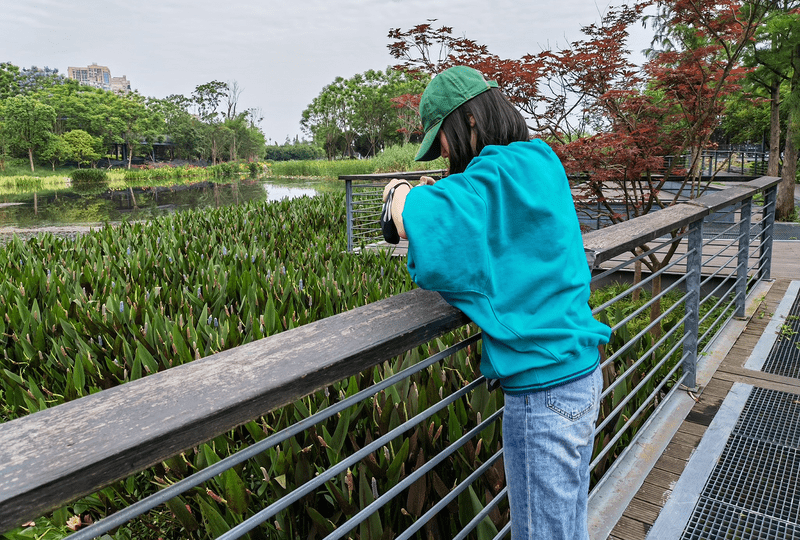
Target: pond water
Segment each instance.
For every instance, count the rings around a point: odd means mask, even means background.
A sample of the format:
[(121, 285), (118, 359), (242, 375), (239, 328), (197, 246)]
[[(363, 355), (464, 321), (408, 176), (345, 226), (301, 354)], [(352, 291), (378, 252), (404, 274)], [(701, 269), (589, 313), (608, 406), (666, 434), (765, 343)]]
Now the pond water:
[(306, 196), (315, 197), (321, 189), (331, 189), (330, 183), (308, 181), (300, 183), (282, 184), (276, 183), (276, 179), (258, 180), (235, 180), (225, 184), (201, 181), (195, 183), (165, 187), (135, 187), (117, 190), (111, 190), (101, 186), (93, 186), (86, 188), (73, 187), (43, 192), (14, 195), (0, 195), (0, 227), (43, 227), (77, 225), (128, 220), (144, 220), (170, 213), (192, 209), (213, 208), (243, 204), (250, 201), (276, 201)]

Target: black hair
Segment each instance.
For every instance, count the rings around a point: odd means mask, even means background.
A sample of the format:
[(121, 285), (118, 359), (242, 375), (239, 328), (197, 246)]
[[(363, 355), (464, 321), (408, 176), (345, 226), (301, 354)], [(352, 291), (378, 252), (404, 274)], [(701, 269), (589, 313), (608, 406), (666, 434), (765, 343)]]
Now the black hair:
[[(529, 130), (523, 116), (505, 97), (498, 88), (491, 88), (466, 102), (447, 116), (442, 124), (441, 129), (445, 136), (449, 147), (449, 173), (459, 173), (464, 171), (471, 160), (487, 145), (507, 145), (516, 141), (526, 141), (530, 139)], [(475, 119), (474, 129), (477, 136), (477, 144), (474, 149), (471, 144), (472, 130), (470, 123), (470, 115)]]

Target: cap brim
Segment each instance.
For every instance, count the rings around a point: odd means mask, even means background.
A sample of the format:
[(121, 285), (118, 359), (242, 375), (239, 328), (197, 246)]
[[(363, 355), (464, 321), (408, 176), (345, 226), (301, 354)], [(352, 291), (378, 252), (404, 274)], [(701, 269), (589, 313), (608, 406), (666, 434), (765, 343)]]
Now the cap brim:
[(438, 136), (443, 120), (441, 120), (426, 132), (417, 155), (416, 154), (415, 161), (430, 161), (440, 157), (441, 153), (440, 145)]

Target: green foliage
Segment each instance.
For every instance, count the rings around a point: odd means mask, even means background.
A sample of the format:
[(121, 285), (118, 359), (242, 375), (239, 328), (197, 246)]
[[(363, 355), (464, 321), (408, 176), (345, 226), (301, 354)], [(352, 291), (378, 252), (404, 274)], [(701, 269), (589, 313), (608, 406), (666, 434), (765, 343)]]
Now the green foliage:
[[(403, 260), (381, 253), (345, 254), (344, 219), (342, 193), (286, 201), (177, 214), (149, 222), (107, 227), (71, 241), (45, 234), (26, 243), (16, 239), (0, 251), (0, 268), (6, 269), (0, 287), (0, 342), (5, 353), (0, 361), (1, 418), (5, 421), (411, 289), (412, 285)], [(116, 532), (134, 538), (199, 538), (225, 530), (341, 459), (458, 389), (477, 375), (479, 349), (473, 346), (282, 444), (188, 493)], [(455, 405), (413, 429), (298, 504), (288, 508), (259, 530), (257, 537), (284, 538), (308, 537), (315, 530), (326, 530), (358, 512), (360, 502), (371, 501), (373, 490), (385, 492), (476, 423), (502, 407), (502, 394), (481, 387)], [(335, 385), (214, 439), (209, 443), (60, 510), (57, 515), (98, 518), (223, 457), (398, 372), (466, 335), (466, 328)], [(362, 525), (357, 537), (376, 537), (408, 526), (499, 447), (500, 426), (489, 427), (441, 467)], [(461, 515), (485, 504), (502, 486), (502, 463), (497, 463), (469, 496), (452, 505), (451, 511)], [(444, 513), (430, 526), (446, 537), (456, 524)], [(481, 531), (499, 528), (507, 517), (505, 509), (481, 525)], [(55, 516), (37, 522), (55, 523)], [(142, 522), (160, 532), (144, 530)]]
[(264, 169), (263, 165), (260, 163), (255, 161), (251, 161), (253, 162), (248, 163), (248, 172), (251, 177), (255, 177), (262, 173)]
[(315, 160), (325, 158), (325, 153), (323, 149), (315, 145), (305, 142), (299, 142), (287, 143), (280, 145), (270, 145), (266, 146), (264, 157), (270, 161), (310, 160)]
[(306, 133), (313, 137), (314, 143), (323, 149), (329, 160), (336, 156), (351, 157), (357, 152), (363, 155), (375, 155), (379, 149), (403, 139), (400, 133), (402, 112), (394, 106), (392, 99), (405, 94), (422, 94), (428, 76), (387, 68), (385, 72), (370, 70), (347, 79), (338, 77), (323, 89), (302, 114), (301, 126)]
[(34, 169), (34, 154), (45, 146), (52, 132), (56, 118), (56, 112), (52, 107), (34, 98), (23, 95), (7, 98), (3, 104), (2, 113), (2, 122), (0, 126), (3, 132), (2, 137), (8, 140), (11, 148), (16, 148), (28, 156), (32, 173)]
[(107, 176), (105, 171), (101, 169), (76, 169), (69, 174), (73, 182), (99, 183), (107, 181)]
[(322, 177), (332, 179), (336, 179), (341, 175), (371, 174), (381, 172), (445, 169), (447, 165), (445, 160), (441, 158), (430, 162), (415, 162), (414, 158), (419, 148), (418, 144), (393, 145), (372, 158), (357, 160), (342, 160), (328, 161), (324, 160), (276, 162), (269, 165), (269, 173), (276, 176), (297, 177)]
[[(633, 299), (632, 290), (626, 285), (616, 284), (593, 292), (589, 302), (594, 308), (627, 291), (629, 296), (623, 297), (596, 317), (613, 328), (632, 315), (631, 320), (614, 332), (604, 349), (607, 359), (618, 353), (616, 359), (603, 370), (604, 388), (617, 384), (614, 390), (602, 401), (597, 425), (608, 422), (596, 437), (593, 459), (604, 450), (608, 452), (592, 472), (592, 483), (596, 482), (627, 447), (663, 397), (675, 384), (676, 376), (667, 379), (668, 372), (680, 361), (682, 348), (673, 349), (683, 336), (681, 320), (684, 316), (683, 296), (673, 291), (666, 294), (660, 301), (660, 312), (665, 315), (660, 322), (651, 325), (651, 309), (645, 306), (651, 298), (647, 291), (641, 291), (639, 299)], [(700, 325), (700, 336), (706, 332), (723, 310), (732, 308), (721, 308)], [(611, 441), (640, 407), (644, 409), (636, 419), (632, 420), (624, 433), (615, 442)], [(717, 302), (712, 298), (699, 308), (701, 320), (709, 310), (708, 306)], [(666, 357), (664, 364), (655, 371), (652, 376), (647, 375)], [(621, 411), (614, 413), (613, 409), (627, 400)], [(663, 388), (651, 399), (654, 389), (662, 384)], [(698, 351), (702, 349), (706, 342), (700, 342)]]

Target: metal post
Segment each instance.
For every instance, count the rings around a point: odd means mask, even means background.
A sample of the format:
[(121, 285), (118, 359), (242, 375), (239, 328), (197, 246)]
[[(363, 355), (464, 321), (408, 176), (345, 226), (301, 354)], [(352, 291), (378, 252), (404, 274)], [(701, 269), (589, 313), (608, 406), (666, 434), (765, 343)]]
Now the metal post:
[(759, 280), (767, 280), (771, 279), (771, 265), (774, 230), (777, 190), (777, 185), (768, 188), (764, 194), (765, 200), (762, 213), (760, 240), (759, 264), (758, 277)]
[(347, 178), (346, 183), (346, 216), (347, 238), (347, 250), (350, 254), (353, 250), (353, 201), (352, 180)]
[(686, 291), (686, 320), (684, 324), (685, 339), (684, 340), (683, 371), (686, 376), (684, 385), (693, 391), (697, 391), (696, 374), (697, 354), (699, 334), (699, 308), (703, 241), (702, 234), (703, 219), (699, 219), (689, 225)]
[(737, 275), (735, 288), (736, 296), (736, 309), (735, 316), (741, 318), (745, 316), (746, 289), (747, 285), (751, 219), (751, 213), (752, 197), (742, 200), (740, 212), (739, 243), (737, 270)]

